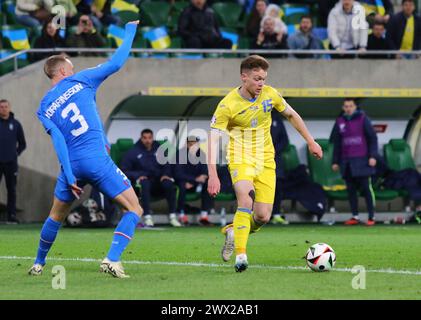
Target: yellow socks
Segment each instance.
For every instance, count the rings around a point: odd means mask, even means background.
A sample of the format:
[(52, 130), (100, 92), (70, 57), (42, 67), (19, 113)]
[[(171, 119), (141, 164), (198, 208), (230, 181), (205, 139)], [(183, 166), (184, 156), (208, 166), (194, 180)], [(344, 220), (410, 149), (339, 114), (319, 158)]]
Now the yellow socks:
[(256, 221), (254, 218), (254, 213), (250, 215), (250, 225), (251, 223), (250, 233), (255, 233), (259, 231), (264, 224)]
[(252, 213), (250, 209), (244, 208), (238, 208), (235, 214), (233, 222), (234, 228), (234, 237), (235, 251), (236, 255), (245, 254), (246, 252), (247, 243), (251, 227), (251, 217)]

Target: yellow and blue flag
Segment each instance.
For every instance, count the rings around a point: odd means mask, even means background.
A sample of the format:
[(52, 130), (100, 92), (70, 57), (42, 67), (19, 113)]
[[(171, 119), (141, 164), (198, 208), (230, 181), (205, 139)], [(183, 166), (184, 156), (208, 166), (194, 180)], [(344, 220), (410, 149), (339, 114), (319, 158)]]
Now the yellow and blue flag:
[(144, 37), (149, 41), (153, 49), (165, 49), (171, 46), (171, 40), (165, 27), (157, 27), (159, 28), (155, 28), (151, 29), (144, 33)]
[(12, 30), (2, 30), (2, 36), (10, 41), (12, 49), (17, 50), (31, 49), (30, 48), (30, 46), (27, 33), (25, 29), (14, 29)]
[(139, 9), (135, 4), (129, 3), (123, 0), (116, 0), (112, 3), (111, 8), (112, 15), (113, 14), (117, 13), (115, 12), (124, 11), (129, 11), (137, 13), (139, 13)]
[(225, 31), (221, 31), (221, 33), (222, 37), (231, 41), (232, 43), (232, 50), (236, 50), (238, 46), (239, 38), (238, 34), (230, 32)]
[(125, 29), (113, 24), (110, 24), (108, 28), (108, 32), (107, 37), (110, 38), (114, 39), (118, 47), (122, 44), (124, 37), (125, 33)]
[(375, 14), (379, 14), (382, 16), (384, 16), (386, 12), (384, 5), (382, 0), (359, 0), (360, 4), (363, 5), (366, 11), (366, 15)]

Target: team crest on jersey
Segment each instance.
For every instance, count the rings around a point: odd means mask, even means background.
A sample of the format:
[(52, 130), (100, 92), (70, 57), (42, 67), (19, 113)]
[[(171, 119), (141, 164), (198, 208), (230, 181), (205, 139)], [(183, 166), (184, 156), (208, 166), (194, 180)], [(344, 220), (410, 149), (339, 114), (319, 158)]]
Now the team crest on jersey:
[(139, 154), (137, 157), (137, 159), (141, 159), (143, 155), (144, 154)]
[(340, 132), (344, 132), (345, 130), (345, 123), (340, 123), (339, 126)]
[(14, 126), (11, 122), (9, 125), (9, 130), (12, 131), (13, 131), (14, 127)]
[(251, 125), (252, 129), (253, 128), (257, 127), (258, 123), (258, 121), (255, 117), (253, 120), (252, 118)]
[(236, 169), (232, 171), (232, 175), (234, 179), (235, 178), (238, 176), (238, 170)]

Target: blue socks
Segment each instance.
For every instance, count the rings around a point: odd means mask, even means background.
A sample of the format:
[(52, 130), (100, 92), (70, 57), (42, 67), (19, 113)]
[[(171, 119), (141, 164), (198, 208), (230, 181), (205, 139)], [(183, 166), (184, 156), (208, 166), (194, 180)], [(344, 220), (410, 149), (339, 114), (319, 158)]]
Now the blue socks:
[(109, 260), (114, 262), (119, 261), (122, 254), (125, 249), (134, 235), (135, 229), (140, 219), (134, 212), (126, 212), (120, 221), (118, 225), (115, 230), (113, 240), (109, 251), (107, 257)]
[(55, 221), (49, 217), (45, 222), (41, 231), (40, 238), (39, 246), (35, 263), (38, 264), (45, 265), (45, 260), (48, 253), (53, 243), (60, 228), (61, 223)]

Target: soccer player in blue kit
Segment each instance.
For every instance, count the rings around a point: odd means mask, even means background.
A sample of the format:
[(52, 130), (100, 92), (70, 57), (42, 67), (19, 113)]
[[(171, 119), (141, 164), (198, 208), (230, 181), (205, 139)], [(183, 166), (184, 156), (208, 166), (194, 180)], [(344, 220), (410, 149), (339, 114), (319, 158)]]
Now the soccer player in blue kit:
[(106, 258), (101, 262), (100, 271), (118, 278), (124, 278), (128, 277), (125, 273), (120, 258), (134, 234), (136, 226), (143, 211), (129, 180), (110, 158), (108, 151), (109, 147), (97, 109), (96, 102), (96, 90), (107, 77), (116, 72), (123, 66), (129, 55), (139, 21), (134, 21), (126, 24), (125, 29), (125, 36), (122, 44), (107, 62), (74, 74), (72, 62), (63, 55), (56, 55), (48, 58), (44, 66), (44, 71), (51, 80), (52, 87), (42, 99), (37, 115), (46, 131), (50, 135), (61, 166), (61, 171), (56, 184), (52, 209), (41, 230), (39, 246), (36, 259), (29, 271), (29, 275), (41, 275), (46, 262), (46, 257), (55, 239), (61, 225), (68, 214), (72, 203), (82, 192), (81, 186), (86, 183), (90, 183), (119, 204), (124, 214), (115, 230), (111, 246)]

